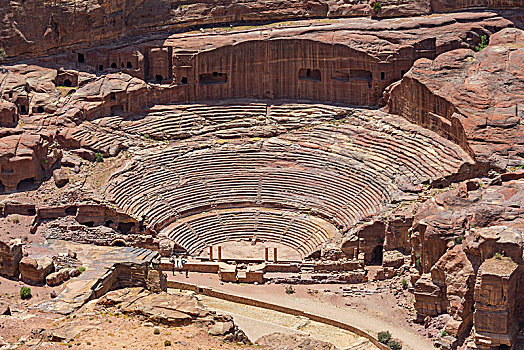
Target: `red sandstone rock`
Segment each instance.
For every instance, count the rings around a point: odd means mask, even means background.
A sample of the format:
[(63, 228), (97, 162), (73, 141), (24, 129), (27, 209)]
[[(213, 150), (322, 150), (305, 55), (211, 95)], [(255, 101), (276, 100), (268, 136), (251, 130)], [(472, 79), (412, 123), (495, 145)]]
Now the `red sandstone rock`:
[(50, 286), (55, 286), (60, 284), (64, 281), (68, 279), (69, 279), (69, 269), (61, 269), (61, 270), (48, 274), (45, 279), (46, 283)]
[(20, 240), (12, 240), (9, 242), (0, 241), (0, 275), (10, 277), (17, 277), (19, 272), (19, 263), (22, 258), (22, 244)]
[[(99, 2), (91, 0), (81, 0), (74, 4), (63, 2), (50, 6), (46, 6), (37, 0), (26, 0), (22, 10), (14, 3), (7, 3), (3, 9), (6, 18), (0, 23), (0, 31), (4, 34), (0, 38), (0, 47), (5, 47), (9, 56), (31, 53), (38, 54), (61, 46), (68, 47), (73, 44), (81, 44), (91, 46), (102, 41), (113, 41), (120, 38), (122, 33), (130, 35), (150, 34), (153, 28), (160, 28), (165, 31), (210, 25), (232, 24), (242, 22), (267, 22), (303, 18), (367, 16), (370, 11), (369, 1), (314, 0), (310, 1), (290, 0), (263, 0), (246, 2), (235, 0), (194, 1), (189, 4), (180, 0), (173, 1), (161, 0), (123, 1), (117, 5), (111, 2)], [(447, 12), (465, 8), (522, 8), (522, 3), (517, 0), (480, 1), (422, 0), (381, 0), (380, 17), (425, 15), (431, 12)], [(31, 21), (27, 18), (39, 19)]]
[(518, 229), (505, 226), (489, 226), (491, 227), (477, 229), (473, 229), (470, 235), (466, 236), (466, 251), (471, 254), (479, 257), (481, 262), (492, 257), (496, 253), (502, 254), (511, 258), (515, 263), (523, 263), (523, 238), (522, 231)]
[(45, 283), (47, 275), (49, 275), (54, 269), (54, 264), (51, 259), (46, 257), (41, 259), (36, 260), (28, 257), (24, 257), (20, 262), (19, 266), (21, 278), (25, 283), (40, 285)]
[(1, 101), (0, 99), (0, 126), (5, 127), (15, 127), (18, 121), (18, 112), (15, 104), (7, 101)]
[(443, 290), (443, 303), (446, 307), (446, 311), (452, 318), (452, 322), (448, 322), (449, 326), (445, 327), (448, 334), (460, 339), (464, 339), (467, 336), (472, 323), (473, 288), (475, 280), (475, 276), (472, 264), (468, 259), (461, 246), (457, 245), (452, 249), (448, 250), (431, 269), (431, 274), (433, 282)]
[[(447, 249), (449, 242), (462, 239), (470, 227), (478, 228), (501, 225), (518, 228), (524, 226), (524, 181), (516, 180), (486, 187), (482, 187), (468, 192), (464, 183), (457, 188), (440, 194), (422, 204), (419, 208), (415, 216), (411, 241), (413, 248), (413, 260), (420, 259), (422, 271), (426, 274)], [(477, 238), (467, 238), (468, 245), (467, 249), (468, 253), (479, 256), (481, 255), (478, 247), (480, 238), (476, 239)], [(517, 231), (501, 240), (506, 241), (511, 237), (512, 243), (507, 242), (511, 246), (518, 246), (521, 239)], [(494, 230), (489, 230), (481, 241), (489, 240), (495, 242), (498, 238), (488, 238)], [(477, 268), (481, 260), (473, 262)], [(484, 253), (488, 252), (490, 248), (485, 248)], [(509, 234), (513, 229), (508, 229)], [(477, 253), (473, 252), (476, 248)]]
[(48, 157), (49, 142), (42, 135), (26, 133), (19, 135), (12, 135), (0, 138), (0, 180), (7, 190), (15, 190), (20, 181), (26, 179), (31, 179), (36, 182), (41, 182), (43, 175), (44, 167), (49, 167), (57, 160), (52, 157)]
[(389, 111), (403, 116), (411, 121), (429, 128), (454, 141), (475, 156), (478, 162), (489, 163), (501, 169), (522, 164), (524, 151), (524, 125), (520, 122), (524, 100), (523, 50), (524, 31), (517, 29), (505, 29), (493, 35), (490, 39), (490, 45), (478, 53), (465, 49), (456, 50), (442, 54), (434, 60), (422, 59), (416, 62), (400, 83), (393, 85), (387, 95)]
[(502, 345), (510, 347), (515, 344), (515, 340), (518, 328), (517, 320), (522, 319), (522, 314), (518, 313), (521, 306), (519, 306), (519, 293), (523, 292), (521, 284), (519, 287), (519, 279), (522, 274), (522, 266), (519, 266), (508, 258), (490, 259), (485, 261), (481, 266), (478, 273), (474, 296), (475, 302), (474, 325), (474, 339), (478, 349), (492, 349)]
[(62, 187), (66, 185), (69, 181), (69, 178), (67, 172), (63, 169), (61, 168), (54, 171), (53, 172), (53, 178), (55, 183), (57, 187)]

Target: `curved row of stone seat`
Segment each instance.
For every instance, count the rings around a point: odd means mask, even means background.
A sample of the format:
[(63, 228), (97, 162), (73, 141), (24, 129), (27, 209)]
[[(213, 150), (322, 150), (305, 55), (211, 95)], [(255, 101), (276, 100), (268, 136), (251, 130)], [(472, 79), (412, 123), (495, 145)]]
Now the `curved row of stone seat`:
[[(355, 151), (366, 149), (374, 156), (366, 159), (370, 163), (375, 163), (378, 169), (391, 170), (391, 173), (409, 172), (411, 177), (416, 178), (419, 182), (424, 179), (437, 178), (443, 174), (454, 172), (464, 159), (465, 153), (460, 156), (449, 149), (450, 143), (446, 145), (430, 139), (420, 138), (412, 141), (407, 135), (401, 139), (385, 138), (378, 134), (368, 130), (359, 133), (344, 126), (336, 127), (322, 125), (315, 129), (308, 131), (307, 136), (311, 137), (309, 142), (313, 142), (320, 145), (335, 142), (333, 135), (342, 134), (351, 138), (351, 142), (346, 142), (337, 150), (329, 150), (344, 156), (350, 156)], [(395, 164), (390, 161), (393, 156), (401, 159), (404, 169), (390, 167)], [(298, 135), (285, 135), (284, 138), (289, 138), (295, 141), (305, 137), (305, 132)], [(419, 151), (423, 147), (426, 152)], [(433, 152), (427, 151), (433, 148)]]
[(346, 110), (329, 106), (296, 104), (284, 104), (269, 107), (266, 103), (239, 104), (182, 105), (158, 105), (153, 107), (144, 115), (126, 118), (119, 116), (109, 116), (82, 123), (74, 134), (75, 139), (79, 140), (86, 147), (97, 150), (107, 148), (109, 144), (116, 142), (127, 144), (125, 135), (163, 140), (173, 140), (216, 133), (220, 137), (225, 136), (225, 131), (240, 128), (240, 132), (249, 133), (250, 128), (254, 134), (256, 128), (272, 126), (268, 129), (284, 131), (294, 129), (312, 123), (332, 118)]
[[(191, 212), (194, 208), (244, 202), (270, 206), (299, 207), (304, 210), (312, 210), (331, 220), (342, 229), (347, 229), (349, 224), (379, 208), (388, 194), (387, 179), (378, 174), (368, 172), (365, 167), (355, 174), (343, 164), (339, 164), (338, 171), (336, 161), (303, 152), (275, 153), (258, 151), (257, 147), (249, 152), (235, 152), (231, 149), (221, 153), (216, 149), (203, 152), (185, 154), (180, 157), (171, 157), (169, 150), (163, 152), (161, 159), (145, 160), (142, 170), (122, 181), (128, 184), (141, 183), (139, 187), (120, 186), (112, 190), (116, 202), (125, 210), (137, 213), (149, 218), (157, 218), (154, 222), (162, 222), (154, 210), (150, 210), (150, 199), (148, 194), (161, 195), (180, 213)], [(273, 162), (295, 160), (286, 167), (274, 167)], [(172, 215), (163, 208), (159, 212), (164, 212), (168, 217)], [(332, 169), (326, 170), (325, 165), (330, 162)], [(140, 198), (146, 201), (135, 201)]]
[(334, 237), (336, 229), (326, 222), (302, 213), (254, 208), (241, 208), (228, 210), (216, 210), (199, 214), (177, 221), (162, 231), (161, 235), (169, 238), (192, 254), (208, 246), (222, 243), (233, 240), (264, 240), (285, 245), (305, 256), (315, 251), (324, 242)]
[[(469, 161), (467, 154), (449, 141), (407, 122), (377, 111), (344, 114), (346, 110), (329, 106), (317, 106), (319, 115), (329, 114), (343, 120), (308, 126), (281, 136), (253, 142), (232, 141), (220, 144), (209, 143), (196, 145), (191, 142), (180, 142), (136, 158), (129, 168), (113, 176), (107, 192), (118, 206), (130, 213), (147, 218), (149, 224), (158, 229), (177, 219), (213, 208), (242, 207), (248, 206), (292, 208), (326, 219), (343, 231), (359, 220), (376, 212), (395, 195), (402, 184), (414, 185), (454, 173), (463, 163)], [(286, 106), (271, 106), (269, 113), (285, 115)], [(301, 114), (311, 108), (297, 108)]]
[[(256, 178), (251, 178), (251, 184), (244, 188), (242, 185), (245, 180), (239, 179), (235, 176), (236, 177), (231, 177), (231, 182), (230, 186), (238, 186), (238, 188), (245, 191), (250, 192), (249, 199), (246, 199), (250, 202), (259, 202), (263, 201), (264, 197), (262, 195), (262, 200), (259, 198), (255, 199), (255, 190)], [(219, 193), (215, 196), (219, 198), (221, 190), (219, 189), (213, 191), (213, 187), (210, 188), (208, 180), (208, 185), (199, 184), (201, 185), (197, 192), (201, 195), (207, 193), (208, 197), (202, 197), (206, 203), (201, 205), (209, 205), (209, 201), (213, 199), (213, 197), (210, 192)], [(280, 190), (284, 189), (284, 192), (285, 198), (280, 200), (283, 202), (288, 201), (290, 196), (291, 198), (294, 192), (292, 186), (291, 190), (286, 192), (285, 185), (283, 189), (281, 186)], [(330, 179), (330, 183), (323, 187), (322, 191), (314, 193), (313, 196), (320, 196), (318, 195), (327, 189), (329, 189), (332, 184), (337, 182), (337, 178), (334, 179)], [(297, 172), (290, 175), (291, 179), (288, 179), (288, 181), (297, 182), (296, 176), (300, 177), (300, 172)], [(222, 161), (218, 157), (214, 156), (215, 162), (222, 164), (226, 164), (233, 168), (227, 163), (227, 158)], [(150, 181), (149, 185), (154, 186), (155, 182), (159, 182), (158, 178), (147, 176)], [(262, 181), (262, 183), (260, 179), (258, 181), (263, 184), (262, 189), (270, 187), (271, 181)], [(200, 168), (206, 168), (205, 162), (196, 162)], [(183, 198), (194, 198), (194, 196), (187, 196), (187, 193), (181, 192)], [(306, 181), (311, 181), (311, 179), (314, 179), (314, 174), (312, 175), (307, 175)], [(225, 196), (224, 198), (225, 202), (230, 201), (234, 202), (231, 197)], [(250, 160), (240, 162), (244, 164), (249, 164), (253, 163), (252, 159), (248, 159)], [(370, 207), (376, 209), (378, 203), (374, 202)], [(353, 183), (348, 176), (344, 181), (348, 183)], [(336, 192), (334, 195), (329, 195), (329, 200), (337, 197)], [(193, 178), (194, 176), (185, 174), (182, 176), (186, 176), (189, 178)], [(161, 183), (165, 184), (166, 176), (164, 176)], [(190, 205), (194, 206), (198, 206), (202, 204), (191, 203)], [(364, 211), (361, 207), (359, 212), (365, 214), (365, 209)], [(176, 163), (179, 164), (181, 160), (177, 159)], [(271, 173), (268, 168), (265, 172)], [(167, 154), (163, 154), (164, 158), (170, 158), (165, 156)], [(227, 188), (222, 192), (227, 193)], [(196, 188), (198, 184), (191, 186)], [(307, 188), (307, 184), (301, 185)], [(169, 179), (172, 181), (177, 179)], [(282, 170), (276, 170), (280, 172)], [(213, 174), (207, 174), (212, 176)], [(264, 191), (260, 192), (264, 194)], [(171, 202), (173, 202), (171, 198)]]
[[(127, 148), (137, 144), (138, 139), (121, 130), (116, 129), (115, 127), (121, 119), (120, 117), (109, 117), (96, 120), (83, 122), (73, 133), (72, 137), (80, 143), (81, 147), (91, 149), (95, 151), (104, 151), (109, 149), (113, 145), (117, 143)], [(107, 127), (103, 124), (108, 124), (112, 126)]]

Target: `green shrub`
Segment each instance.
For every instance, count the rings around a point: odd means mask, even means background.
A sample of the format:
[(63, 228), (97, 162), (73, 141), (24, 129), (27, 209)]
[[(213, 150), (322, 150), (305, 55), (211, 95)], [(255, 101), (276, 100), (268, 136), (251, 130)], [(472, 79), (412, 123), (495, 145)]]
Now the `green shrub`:
[(20, 295), (21, 299), (26, 300), (26, 299), (30, 299), (32, 297), (31, 293), (31, 289), (28, 287), (21, 287), (20, 291)]
[(404, 277), (401, 282), (402, 286), (403, 289), (407, 289), (408, 285), (408, 283), (406, 279)]
[(99, 152), (95, 153), (95, 162), (102, 162), (104, 161), (104, 157), (102, 153), (97, 153)]
[(5, 59), (6, 55), (5, 49), (4, 48), (0, 48), (0, 61), (4, 59)]
[(447, 334), (446, 330), (442, 330), (441, 335), (441, 337), (445, 337)]
[(157, 335), (159, 335), (160, 334), (160, 330), (157, 328), (154, 329), (154, 334)]
[(493, 259), (502, 260), (502, 254), (500, 253), (495, 253), (493, 257), (495, 258)]
[(375, 1), (370, 4), (374, 11), (379, 12), (382, 6), (382, 5), (379, 1)]
[(86, 270), (86, 267), (82, 266), (79, 266), (78, 269), (79, 272), (82, 273)]
[(392, 336), (390, 332), (388, 331), (378, 332), (378, 339), (380, 343), (387, 344), (390, 340)]
[(164, 341), (164, 346), (167, 347), (167, 346), (171, 346), (171, 341), (167, 340)]
[(295, 292), (295, 290), (294, 290), (292, 285), (288, 285), (290, 286), (286, 286), (285, 289), (286, 294), (294, 294)]
[(458, 235), (460, 236), (455, 237), (454, 242), (457, 244), (461, 244), (463, 242), (464, 238), (464, 236), (462, 235)]
[(390, 340), (387, 344), (388, 347), (393, 350), (400, 350), (402, 349), (402, 345), (401, 345), (400, 341), (396, 340)]
[(482, 35), (481, 38), (481, 43), (480, 43), (476, 46), (475, 47), (475, 51), (479, 52), (480, 51), (489, 45), (489, 41), (486, 35)]

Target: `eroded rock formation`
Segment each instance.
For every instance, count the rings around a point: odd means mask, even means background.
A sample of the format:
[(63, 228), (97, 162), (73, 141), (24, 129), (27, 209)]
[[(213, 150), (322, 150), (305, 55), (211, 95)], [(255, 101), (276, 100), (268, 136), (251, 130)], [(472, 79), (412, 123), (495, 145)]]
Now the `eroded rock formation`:
[(400, 82), (390, 87), (388, 102), (388, 111), (404, 116), (413, 122), (433, 130), (457, 143), (474, 155), (477, 161), (504, 169), (522, 165), (524, 150), (523, 138), (524, 130), (523, 119), (524, 85), (522, 59), (524, 52), (521, 44), (524, 40), (524, 31), (517, 29), (505, 29), (491, 36), (489, 46), (476, 53), (469, 49), (455, 50), (440, 55), (433, 61), (425, 59), (419, 60)]
[[(228, 25), (243, 22), (249, 23), (275, 21), (304, 18), (367, 16), (371, 9), (368, 1), (343, 2), (332, 0), (301, 1), (297, 0), (267, 0), (252, 2), (233, 0), (196, 1), (189, 3), (182, 1), (125, 0), (121, 2), (84, 0), (77, 2), (43, 3), (36, 0), (29, 0), (22, 2), (6, 2), (1, 4), (5, 14), (1, 24), (0, 47), (5, 47), (8, 56), (40, 54), (73, 45), (84, 46), (92, 46), (105, 41), (111, 41), (126, 36), (149, 34), (150, 28), (160, 28), (165, 31), (189, 29), (193, 27), (199, 28), (211, 25)], [(474, 8), (515, 9), (523, 4), (517, 0), (482, 1), (404, 0), (398, 1), (384, 0), (378, 15), (382, 17), (411, 16), (428, 14), (432, 12), (447, 12), (465, 8)], [(29, 18), (39, 19), (35, 21), (26, 21)]]
[(22, 242), (19, 240), (12, 240), (8, 242), (0, 241), (0, 275), (5, 276), (12, 278), (18, 276), (19, 272), (18, 264), (22, 258)]

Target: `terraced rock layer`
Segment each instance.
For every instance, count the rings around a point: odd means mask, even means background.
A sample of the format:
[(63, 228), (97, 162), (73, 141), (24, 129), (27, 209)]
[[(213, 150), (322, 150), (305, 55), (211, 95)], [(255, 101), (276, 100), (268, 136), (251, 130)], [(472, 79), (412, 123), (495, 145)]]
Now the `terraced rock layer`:
[[(310, 120), (311, 125), (277, 136), (264, 139), (255, 137), (248, 140), (236, 139), (229, 141), (222, 139), (201, 140), (197, 137), (141, 152), (123, 169), (112, 176), (106, 191), (107, 197), (129, 214), (145, 220), (149, 226), (159, 231), (173, 223), (164, 233), (190, 251), (203, 248), (206, 242), (213, 244), (233, 238), (246, 238), (251, 235), (282, 243), (288, 243), (303, 254), (311, 253), (320, 245), (338, 232), (343, 233), (360, 220), (373, 215), (407, 193), (421, 190), (421, 184), (451, 175), (471, 163), (467, 154), (450, 142), (401, 120), (395, 120), (380, 112), (368, 112), (325, 106), (315, 106), (312, 111), (327, 111), (314, 119), (295, 105), (279, 105), (276, 111), (279, 116), (287, 107), (288, 121)], [(154, 121), (166, 128), (171, 122), (191, 129), (192, 114), (187, 114), (189, 124), (179, 124), (181, 116), (175, 112)], [(217, 117), (226, 106), (209, 106), (204, 110), (209, 119), (216, 107)], [(147, 117), (133, 123), (138, 131), (141, 124), (151, 126)], [(324, 221), (327, 230), (310, 225)], [(247, 219), (235, 224), (238, 215), (247, 215)], [(250, 208), (267, 208), (277, 211), (273, 212)], [(270, 121), (273, 106), (268, 106)], [(249, 118), (237, 120), (248, 123)], [(224, 211), (235, 208), (236, 212)], [(265, 232), (272, 232), (267, 238)], [(329, 115), (337, 118), (329, 120)]]

